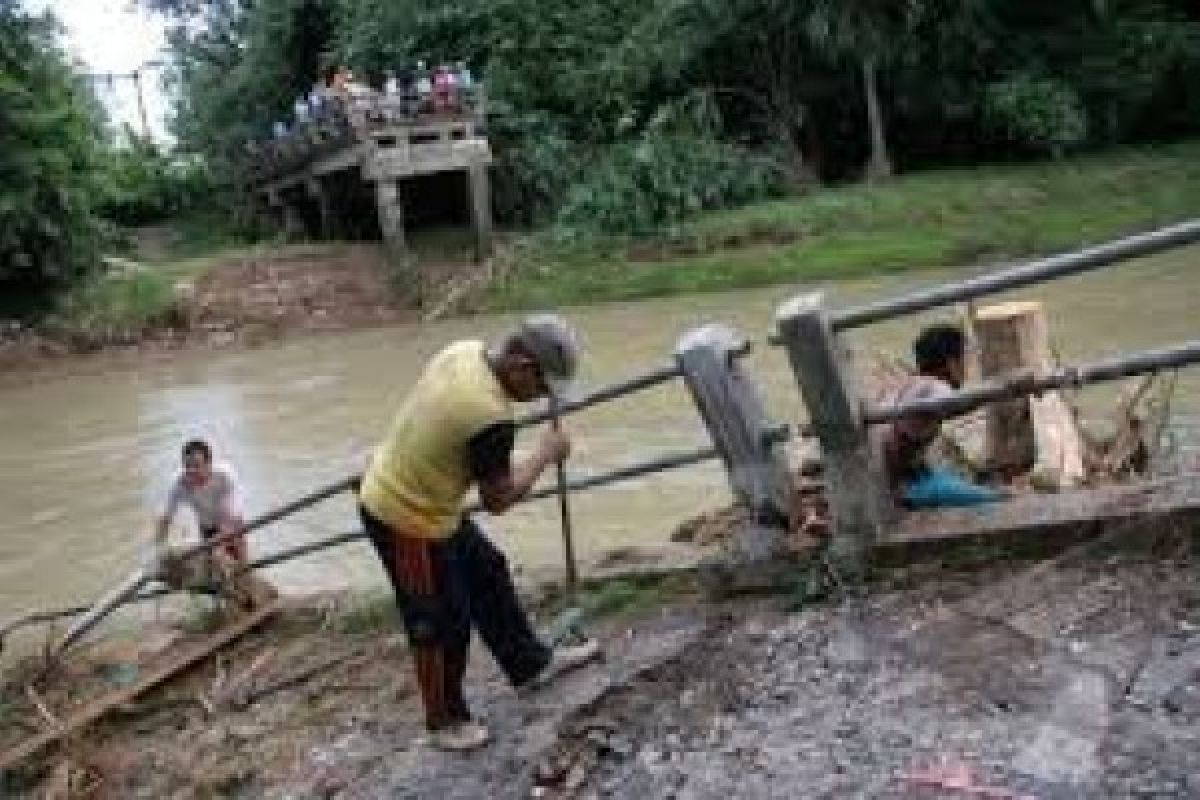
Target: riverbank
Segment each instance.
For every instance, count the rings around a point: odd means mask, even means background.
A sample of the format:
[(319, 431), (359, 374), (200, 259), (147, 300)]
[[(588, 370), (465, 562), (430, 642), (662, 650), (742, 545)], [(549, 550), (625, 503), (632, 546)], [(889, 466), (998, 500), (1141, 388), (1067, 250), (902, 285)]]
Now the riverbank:
[(383, 253), (373, 244), (335, 243), (325, 244), (257, 245), (155, 265), (136, 261), (114, 262), (107, 275), (69, 293), (59, 312), (37, 325), (21, 326), (12, 323), (0, 333), (0, 371), (11, 376), (49, 370), (56, 374), (87, 370), (88, 356), (104, 354), (106, 364), (166, 357), (182, 349), (224, 349), (255, 346), (312, 333), (350, 330), (414, 320), (418, 313), (397, 301)]
[(1130, 149), (1050, 163), (922, 172), (881, 184), (822, 189), (803, 196), (701, 215), (677, 229), (649, 239), (567, 239), (553, 232), (504, 237), (496, 257), (486, 265), (471, 264), (469, 239), (455, 231), (417, 232), (413, 238), (414, 255), (427, 284), (423, 306), (413, 307), (379, 246), (367, 243), (260, 244), (197, 254), (194, 241), (163, 247), (161, 231), (147, 237), (141, 260), (111, 261), (107, 274), (69, 293), (55, 314), (31, 327), (0, 323), (0, 370), (12, 375), (102, 352), (143, 357), (187, 347), (218, 348), (253, 345), (317, 331), (342, 330), (481, 311), (556, 307), (890, 273), (936, 267), (973, 266), (1059, 252), (1187, 218), (1200, 208), (1200, 141), (1144, 149)]
[[(1158, 531), (1152, 551), (1143, 532), (1124, 536), (1121, 548), (1075, 547), (1049, 562), (1005, 559), (920, 564), (879, 573), (863, 598), (801, 596), (795, 593), (713, 602), (699, 595), (688, 573), (593, 583), (580, 595), (589, 634), (603, 643), (607, 658), (528, 698), (517, 698), (483, 652), (475, 653), (468, 676), (470, 701), (496, 737), (488, 748), (467, 758), (433, 751), (424, 737), (409, 658), (386, 597), (339, 596), (291, 604), (280, 617), (222, 652), (221, 656), (123, 708), (64, 749), (24, 764), (4, 788), (18, 794), (92, 785), (116, 796), (341, 797), (778, 797), (801, 788), (812, 797), (940, 797), (942, 791), (990, 786), (995, 797), (1194, 796), (1200, 722), (1200, 680), (1195, 660), (1200, 603), (1194, 555), (1185, 532)], [(48, 714), (63, 710), (63, 686), (102, 688), (130, 680), (132, 653), (170, 647), (171, 636), (146, 635), (126, 648), (99, 642), (73, 668), (36, 684)], [(19, 680), (0, 696), (7, 744), (43, 724)], [(544, 622), (556, 608), (542, 605)]]

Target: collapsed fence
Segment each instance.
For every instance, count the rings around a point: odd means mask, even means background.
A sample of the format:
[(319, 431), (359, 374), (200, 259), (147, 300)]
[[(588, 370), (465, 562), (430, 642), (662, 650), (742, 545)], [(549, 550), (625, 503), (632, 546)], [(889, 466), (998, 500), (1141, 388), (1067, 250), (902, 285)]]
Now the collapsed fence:
[[(565, 487), (579, 492), (720, 458), (734, 494), (756, 523), (785, 526), (793, 503), (790, 472), (779, 446), (793, 435), (814, 435), (819, 440), (833, 530), (834, 553), (855, 570), (864, 568), (868, 551), (882, 540), (893, 510), (879, 462), (868, 444), (867, 427), (914, 415), (952, 416), (991, 402), (1032, 395), (1049, 389), (1078, 386), (1185, 366), (1200, 361), (1200, 340), (1171, 348), (979, 384), (941, 400), (907, 403), (891, 409), (868, 408), (861, 399), (843, 332), (873, 323), (1113, 265), (1131, 259), (1200, 242), (1200, 219), (1168, 228), (840, 312), (828, 311), (822, 294), (800, 295), (779, 307), (771, 343), (784, 346), (811, 421), (796, 432), (767, 418), (759, 393), (739, 364), (751, 346), (727, 326), (710, 325), (690, 331), (679, 340), (672, 363), (593, 391), (578, 400), (519, 418), (520, 427), (537, 424), (682, 378), (713, 442), (710, 446), (665, 455), (599, 474), (567, 481)], [(164, 596), (169, 588), (144, 589), (153, 577), (140, 569), (94, 604), (25, 615), (0, 627), (0, 639), (19, 628), (70, 617), (79, 617), (59, 645), (69, 647), (118, 606)], [(360, 475), (351, 475), (249, 521), (242, 533), (258, 530), (324, 500), (356, 488)], [(363, 532), (354, 530), (284, 550), (251, 562), (254, 569), (270, 566), (364, 538)], [(225, 538), (215, 537), (184, 548), (182, 556), (192, 556), (219, 545)], [(526, 502), (551, 496), (560, 489), (544, 488), (529, 494)], [(576, 571), (567, 541), (567, 575)]]

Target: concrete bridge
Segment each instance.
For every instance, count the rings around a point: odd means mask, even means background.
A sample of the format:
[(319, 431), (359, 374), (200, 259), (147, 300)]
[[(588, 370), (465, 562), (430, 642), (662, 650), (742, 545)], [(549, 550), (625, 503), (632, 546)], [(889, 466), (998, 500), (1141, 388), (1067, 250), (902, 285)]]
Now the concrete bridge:
[(477, 259), (482, 260), (491, 252), (492, 226), (488, 169), (493, 157), (484, 131), (485, 102), (482, 84), (459, 93), (453, 105), (435, 109), (422, 106), (413, 96), (372, 93), (333, 99), (329, 112), (302, 123), (285, 136), (247, 146), (250, 163), (249, 185), (261, 204), (261, 210), (288, 233), (322, 238), (337, 235), (360, 205), (341, 202), (348, 193), (373, 203), (384, 243), (392, 256), (401, 257), (406, 253), (406, 196), (411, 205), (420, 195), (416, 180), (430, 175), (446, 178), (442, 193), (453, 195), (451, 202), (466, 207), (475, 233)]

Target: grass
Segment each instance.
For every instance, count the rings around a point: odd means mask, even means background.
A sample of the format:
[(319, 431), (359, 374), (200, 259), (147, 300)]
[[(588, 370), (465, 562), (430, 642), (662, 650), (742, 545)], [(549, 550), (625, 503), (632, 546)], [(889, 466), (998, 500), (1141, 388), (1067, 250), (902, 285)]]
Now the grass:
[(816, 279), (847, 278), (927, 267), (970, 265), (1066, 250), (1195, 215), (1200, 208), (1200, 141), (1145, 149), (1127, 149), (1055, 163), (933, 171), (904, 176), (881, 185), (858, 185), (815, 191), (807, 195), (702, 215), (662, 238), (632, 242), (606, 238), (565, 244), (548, 234), (534, 235), (514, 251), (510, 273), (493, 290), (489, 301), (494, 308), (542, 307), (762, 286)]
[(583, 580), (573, 597), (560, 591), (543, 597), (538, 604), (539, 613), (549, 619), (571, 607), (578, 608), (583, 612), (584, 626), (590, 621), (621, 615), (636, 615), (642, 612), (656, 611), (686, 598), (696, 597), (697, 591), (694, 575), (689, 571), (619, 575)]
[(352, 634), (400, 631), (400, 620), (394, 595), (389, 589), (348, 594), (339, 606), (329, 616), (329, 624), (340, 633)]
[(166, 273), (150, 270), (135, 269), (113, 271), (89, 279), (67, 292), (60, 300), (51, 326), (72, 338), (100, 343), (133, 339), (168, 313), (174, 306), (173, 280)]

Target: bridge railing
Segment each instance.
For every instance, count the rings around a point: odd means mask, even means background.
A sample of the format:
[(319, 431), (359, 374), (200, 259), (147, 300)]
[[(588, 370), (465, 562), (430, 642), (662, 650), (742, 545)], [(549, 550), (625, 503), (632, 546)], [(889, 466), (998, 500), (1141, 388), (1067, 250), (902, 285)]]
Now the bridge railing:
[(910, 403), (887, 409), (866, 407), (860, 396), (845, 333), (866, 325), (1114, 265), (1129, 260), (1200, 242), (1200, 219), (1070, 253), (1032, 261), (1026, 264), (841, 311), (829, 310), (821, 293), (802, 294), (781, 305), (776, 316), (776, 331), (770, 341), (784, 346), (810, 416), (812, 430), (819, 440), (825, 469), (825, 486), (835, 530), (834, 550), (852, 567), (863, 567), (867, 551), (880, 539), (887, 520), (894, 516), (894, 507), (882, 466), (869, 444), (868, 426), (917, 415), (954, 416), (998, 400), (1021, 398), (1054, 388), (1091, 384), (1200, 362), (1200, 339), (1162, 350), (1128, 355), (1082, 366), (1060, 368), (1045, 374), (990, 381), (958, 391), (945, 399)]

